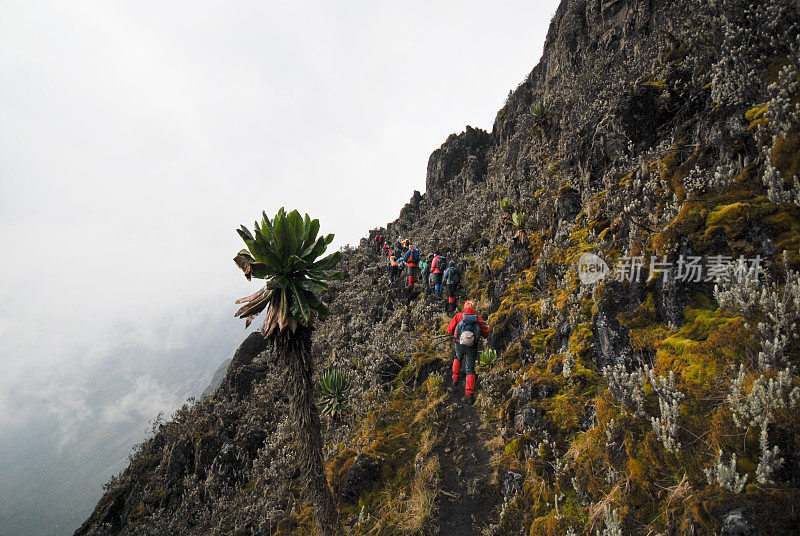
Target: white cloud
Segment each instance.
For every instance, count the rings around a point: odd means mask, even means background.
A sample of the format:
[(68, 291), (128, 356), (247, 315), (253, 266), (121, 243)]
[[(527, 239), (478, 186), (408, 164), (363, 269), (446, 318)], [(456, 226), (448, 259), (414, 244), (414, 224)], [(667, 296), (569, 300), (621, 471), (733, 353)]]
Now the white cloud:
[(138, 377), (133, 382), (132, 388), (111, 404), (101, 409), (101, 416), (104, 421), (112, 423), (126, 421), (143, 417), (153, 417), (166, 408), (176, 407), (182, 401), (168, 385), (164, 385), (164, 380), (150, 377)]

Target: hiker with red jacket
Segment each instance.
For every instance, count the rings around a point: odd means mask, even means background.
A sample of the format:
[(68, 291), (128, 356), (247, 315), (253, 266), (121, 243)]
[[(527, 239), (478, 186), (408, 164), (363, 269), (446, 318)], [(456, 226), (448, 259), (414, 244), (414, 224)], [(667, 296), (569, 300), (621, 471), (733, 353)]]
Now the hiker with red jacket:
[(456, 314), (447, 326), (447, 332), (454, 336), (455, 355), (452, 368), (453, 392), (458, 382), (462, 361), (466, 377), (465, 396), (462, 400), (465, 404), (473, 404), (476, 385), (475, 365), (478, 353), (479, 338), (488, 336), (489, 330), (484, 320), (477, 314), (474, 302), (469, 300), (464, 303), (463, 311)]
[(436, 251), (431, 265), (430, 271), (434, 276), (434, 290), (437, 296), (441, 296), (442, 292), (442, 283), (443, 273), (446, 267), (446, 260), (444, 256), (440, 255), (438, 251)]
[(415, 284), (420, 254), (419, 248), (409, 245), (409, 248), (403, 257), (403, 261), (406, 262), (408, 279), (408, 287), (412, 288)]

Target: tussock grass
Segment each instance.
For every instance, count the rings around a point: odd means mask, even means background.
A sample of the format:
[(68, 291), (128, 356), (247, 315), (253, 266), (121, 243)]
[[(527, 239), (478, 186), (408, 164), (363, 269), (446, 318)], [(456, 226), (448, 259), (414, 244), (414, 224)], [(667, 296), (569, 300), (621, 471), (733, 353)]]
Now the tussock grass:
[(436, 499), (438, 494), (441, 469), (438, 457), (434, 456), (429, 459), (415, 475), (411, 496), (405, 501), (403, 511), (404, 517), (399, 526), (404, 534), (418, 534), (428, 528), (437, 511)]

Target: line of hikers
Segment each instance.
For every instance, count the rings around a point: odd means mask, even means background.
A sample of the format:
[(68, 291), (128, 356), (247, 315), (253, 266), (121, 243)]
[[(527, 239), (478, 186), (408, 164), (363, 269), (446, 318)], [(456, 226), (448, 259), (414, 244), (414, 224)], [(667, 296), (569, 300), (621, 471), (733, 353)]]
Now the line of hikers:
[[(432, 284), (435, 295), (441, 296), (444, 283), (448, 295), (447, 310), (452, 313), (456, 307), (456, 296), (461, 279), (461, 271), (453, 260), (448, 261), (438, 250), (422, 259), (418, 248), (408, 239), (400, 239), (393, 245), (389, 245), (382, 235), (376, 234), (373, 240), (378, 249), (386, 255), (389, 281), (391, 285), (395, 285), (404, 266), (407, 271), (407, 286), (412, 289), (420, 272), (423, 276), (423, 287), (426, 293), (430, 292)], [(462, 402), (466, 404), (474, 404), (477, 379), (475, 367), (478, 356), (479, 340), (488, 336), (489, 329), (484, 320), (477, 312), (473, 301), (466, 300), (461, 312), (457, 312), (450, 321), (446, 329), (447, 333), (453, 337), (454, 351), (451, 392), (456, 393), (462, 369), (465, 377), (464, 396)]]
[(461, 281), (462, 273), (456, 264), (454, 260), (447, 261), (446, 257), (438, 250), (431, 253), (426, 257), (422, 257), (419, 248), (411, 243), (410, 239), (398, 239), (396, 243), (392, 245), (388, 243), (382, 235), (376, 234), (373, 240), (377, 247), (386, 257), (387, 261), (388, 281), (391, 286), (398, 286), (401, 272), (406, 271), (406, 286), (412, 289), (420, 277), (424, 291), (427, 295), (433, 290), (434, 295), (441, 297), (445, 289), (447, 294), (447, 309), (450, 313), (455, 310), (456, 297)]

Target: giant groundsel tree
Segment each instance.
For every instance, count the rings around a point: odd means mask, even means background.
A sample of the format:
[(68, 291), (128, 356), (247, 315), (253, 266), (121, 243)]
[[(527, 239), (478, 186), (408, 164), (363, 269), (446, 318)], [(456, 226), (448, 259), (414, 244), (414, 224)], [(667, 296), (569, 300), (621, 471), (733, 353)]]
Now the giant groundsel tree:
[(339, 251), (322, 258), (334, 235), (319, 236), (320, 222), (296, 211), (287, 213), (282, 207), (271, 221), (264, 212), (261, 222), (255, 222), (253, 233), (244, 226), (237, 230), (248, 248), (239, 252), (234, 259), (249, 281), (253, 278), (266, 280), (264, 287), (250, 296), (237, 300), (236, 304), (244, 304), (236, 313), (236, 317), (245, 318), (247, 327), (260, 312), (267, 311), (261, 332), (270, 341), (289, 374), (290, 417), (293, 421), (297, 446), (297, 459), (308, 497), (314, 506), (316, 523), (320, 533), (326, 536), (336, 534), (336, 510), (325, 475), (319, 414), (314, 401), (313, 371), (310, 338), (315, 321), (321, 321), (330, 314), (327, 307), (316, 294), (328, 288), (328, 281), (342, 278), (342, 272), (333, 269), (342, 257)]

